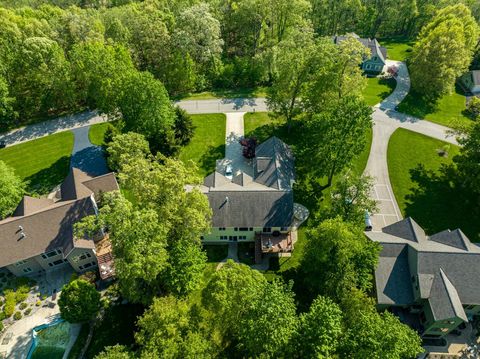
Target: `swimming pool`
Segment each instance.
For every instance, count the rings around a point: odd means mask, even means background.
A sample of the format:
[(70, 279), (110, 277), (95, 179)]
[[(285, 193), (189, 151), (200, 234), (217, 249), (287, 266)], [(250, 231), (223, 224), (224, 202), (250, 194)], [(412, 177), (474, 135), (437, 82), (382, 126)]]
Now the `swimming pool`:
[(33, 341), (32, 346), (26, 359), (60, 359), (62, 358), (70, 338), (70, 324), (61, 319), (60, 319), (48, 324), (42, 325), (34, 328), (32, 333)]

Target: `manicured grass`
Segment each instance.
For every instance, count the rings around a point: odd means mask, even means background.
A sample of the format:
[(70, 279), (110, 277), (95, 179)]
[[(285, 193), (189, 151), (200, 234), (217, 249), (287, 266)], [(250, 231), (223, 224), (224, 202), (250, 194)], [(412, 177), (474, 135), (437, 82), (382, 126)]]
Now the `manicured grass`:
[(63, 132), (9, 147), (0, 150), (0, 160), (4, 161), (10, 166), (14, 168), (16, 174), (29, 183), (28, 191), (40, 194), (45, 194), (52, 190), (55, 186), (62, 182), (68, 173), (71, 153), (73, 147), (74, 137), (73, 133), (69, 131)]
[(373, 106), (379, 103), (389, 96), (393, 91), (396, 85), (396, 81), (392, 78), (388, 79), (383, 79), (376, 77), (371, 78), (367, 78), (367, 85), (363, 92), (363, 96), (365, 101), (368, 105)]
[(380, 45), (386, 47), (387, 51), (387, 58), (392, 60), (405, 61), (409, 56), (413, 47), (414, 42), (410, 40), (401, 38), (386, 38), (384, 39), (378, 39)]
[(215, 90), (189, 94), (181, 97), (180, 96), (179, 100), (204, 100), (208, 99), (229, 98), (247, 98), (266, 97), (266, 87), (257, 87), (255, 88), (250, 88), (228, 89), (219, 89)]
[(180, 151), (179, 158), (186, 163), (191, 160), (196, 163), (199, 168), (199, 174), (205, 176), (209, 173), (215, 170), (216, 160), (224, 158), (225, 152), (225, 134), (226, 118), (224, 114), (202, 114), (200, 115), (191, 115), (195, 128), (195, 133), (190, 143)]
[[(446, 166), (452, 165), (452, 159), (459, 151), (458, 147), (435, 139), (403, 129), (396, 129), (390, 140), (388, 150), (388, 166), (392, 188), (401, 211), (404, 216), (411, 216), (425, 229), (428, 234), (432, 234), (442, 230), (460, 228), (474, 241), (479, 241), (480, 223), (474, 219), (475, 208), (476, 204), (471, 201), (471, 195), (465, 193), (461, 186), (455, 184), (457, 179), (454, 170), (446, 170)], [(448, 157), (443, 157), (438, 154), (437, 150), (442, 148), (446, 145), (449, 146)]]
[(98, 146), (102, 146), (104, 143), (104, 138), (105, 132), (107, 129), (109, 125), (109, 123), (100, 123), (91, 126), (89, 132), (89, 139), (91, 143)]
[(398, 111), (406, 113), (422, 119), (437, 123), (448, 127), (467, 126), (471, 124), (473, 121), (463, 114), (463, 112), (466, 108), (466, 99), (458, 88), (454, 93), (444, 96), (438, 100), (436, 104), (425, 99), (420, 95), (412, 91), (407, 96), (399, 106)]

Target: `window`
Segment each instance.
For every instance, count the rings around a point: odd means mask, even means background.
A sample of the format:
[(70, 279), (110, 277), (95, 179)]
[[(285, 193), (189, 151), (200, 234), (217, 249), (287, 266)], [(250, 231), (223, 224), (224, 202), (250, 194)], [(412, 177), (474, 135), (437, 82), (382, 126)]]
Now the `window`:
[(238, 227), (236, 227), (235, 226), (234, 231), (238, 231)]
[(239, 231), (248, 231), (248, 227), (241, 227), (240, 226)]
[(241, 240), (246, 240), (247, 237), (245, 236), (239, 236), (238, 239)]
[(271, 231), (271, 227), (264, 227), (262, 231), (264, 232), (262, 233), (270, 233)]
[(55, 261), (54, 260), (53, 265), (59, 265), (63, 263), (63, 260), (61, 259)]
[(253, 231), (253, 227), (249, 227), (249, 231)]
[(220, 240), (228, 240), (228, 236), (220, 236)]
[(61, 254), (61, 251), (59, 250), (55, 250), (42, 254), (42, 258), (44, 258), (44, 259), (52, 257), (56, 255)]
[(369, 70), (371, 67), (371, 65), (369, 64), (366, 65), (366, 70)]
[(24, 264), (27, 263), (27, 260), (22, 260), (17, 262), (16, 261), (15, 266), (19, 266)]
[(28, 267), (24, 268), (23, 271), (24, 273), (28, 273), (32, 272), (32, 269)]
[(288, 231), (288, 227), (281, 227), (281, 231)]
[(224, 231), (227, 229), (224, 227), (219, 227), (218, 230), (220, 231)]
[(92, 264), (90, 263), (86, 263), (84, 266), (84, 268), (88, 268), (92, 266)]

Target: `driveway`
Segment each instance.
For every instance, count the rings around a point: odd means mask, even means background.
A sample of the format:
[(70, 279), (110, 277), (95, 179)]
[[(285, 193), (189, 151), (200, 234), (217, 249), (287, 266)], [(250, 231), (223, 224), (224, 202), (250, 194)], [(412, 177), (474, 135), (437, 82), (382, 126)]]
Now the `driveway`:
[(402, 215), (394, 196), (389, 177), (387, 158), (387, 153), (389, 140), (394, 131), (398, 128), (403, 128), (454, 144), (458, 145), (457, 141), (451, 133), (452, 129), (427, 121), (423, 120), (395, 111), (396, 106), (405, 98), (410, 88), (410, 81), (407, 67), (403, 62), (395, 61), (387, 61), (387, 66), (395, 65), (398, 69), (398, 74), (396, 79), (397, 83), (396, 87), (392, 94), (379, 104), (374, 106), (373, 119), (374, 124), (373, 129), (373, 135), (371, 149), (364, 174), (371, 175), (374, 179), (374, 184), (371, 195), (378, 203), (378, 213), (372, 216), (373, 231), (380, 231), (383, 227), (393, 223), (402, 219)]
[(176, 102), (177, 105), (186, 111), (191, 114), (214, 113), (248, 112), (266, 112), (268, 109), (265, 98), (235, 98), (233, 99), (222, 99), (200, 100), (189, 100)]
[(71, 130), (74, 134), (74, 143), (71, 160), (71, 167), (75, 167), (80, 169), (93, 177), (108, 173), (108, 170), (102, 147), (94, 145), (90, 142), (88, 134), (89, 134), (90, 126), (83, 127)]

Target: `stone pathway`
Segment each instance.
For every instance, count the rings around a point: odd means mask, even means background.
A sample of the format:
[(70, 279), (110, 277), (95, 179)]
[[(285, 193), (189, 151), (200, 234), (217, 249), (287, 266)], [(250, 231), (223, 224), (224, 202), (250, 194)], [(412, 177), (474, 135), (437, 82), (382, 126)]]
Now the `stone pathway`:
[(108, 170), (102, 147), (94, 145), (89, 141), (89, 134), (90, 126), (86, 126), (84, 127), (78, 128), (71, 130), (74, 134), (74, 143), (71, 160), (71, 167), (75, 167), (80, 169), (88, 174), (92, 176), (99, 176), (108, 173)]

